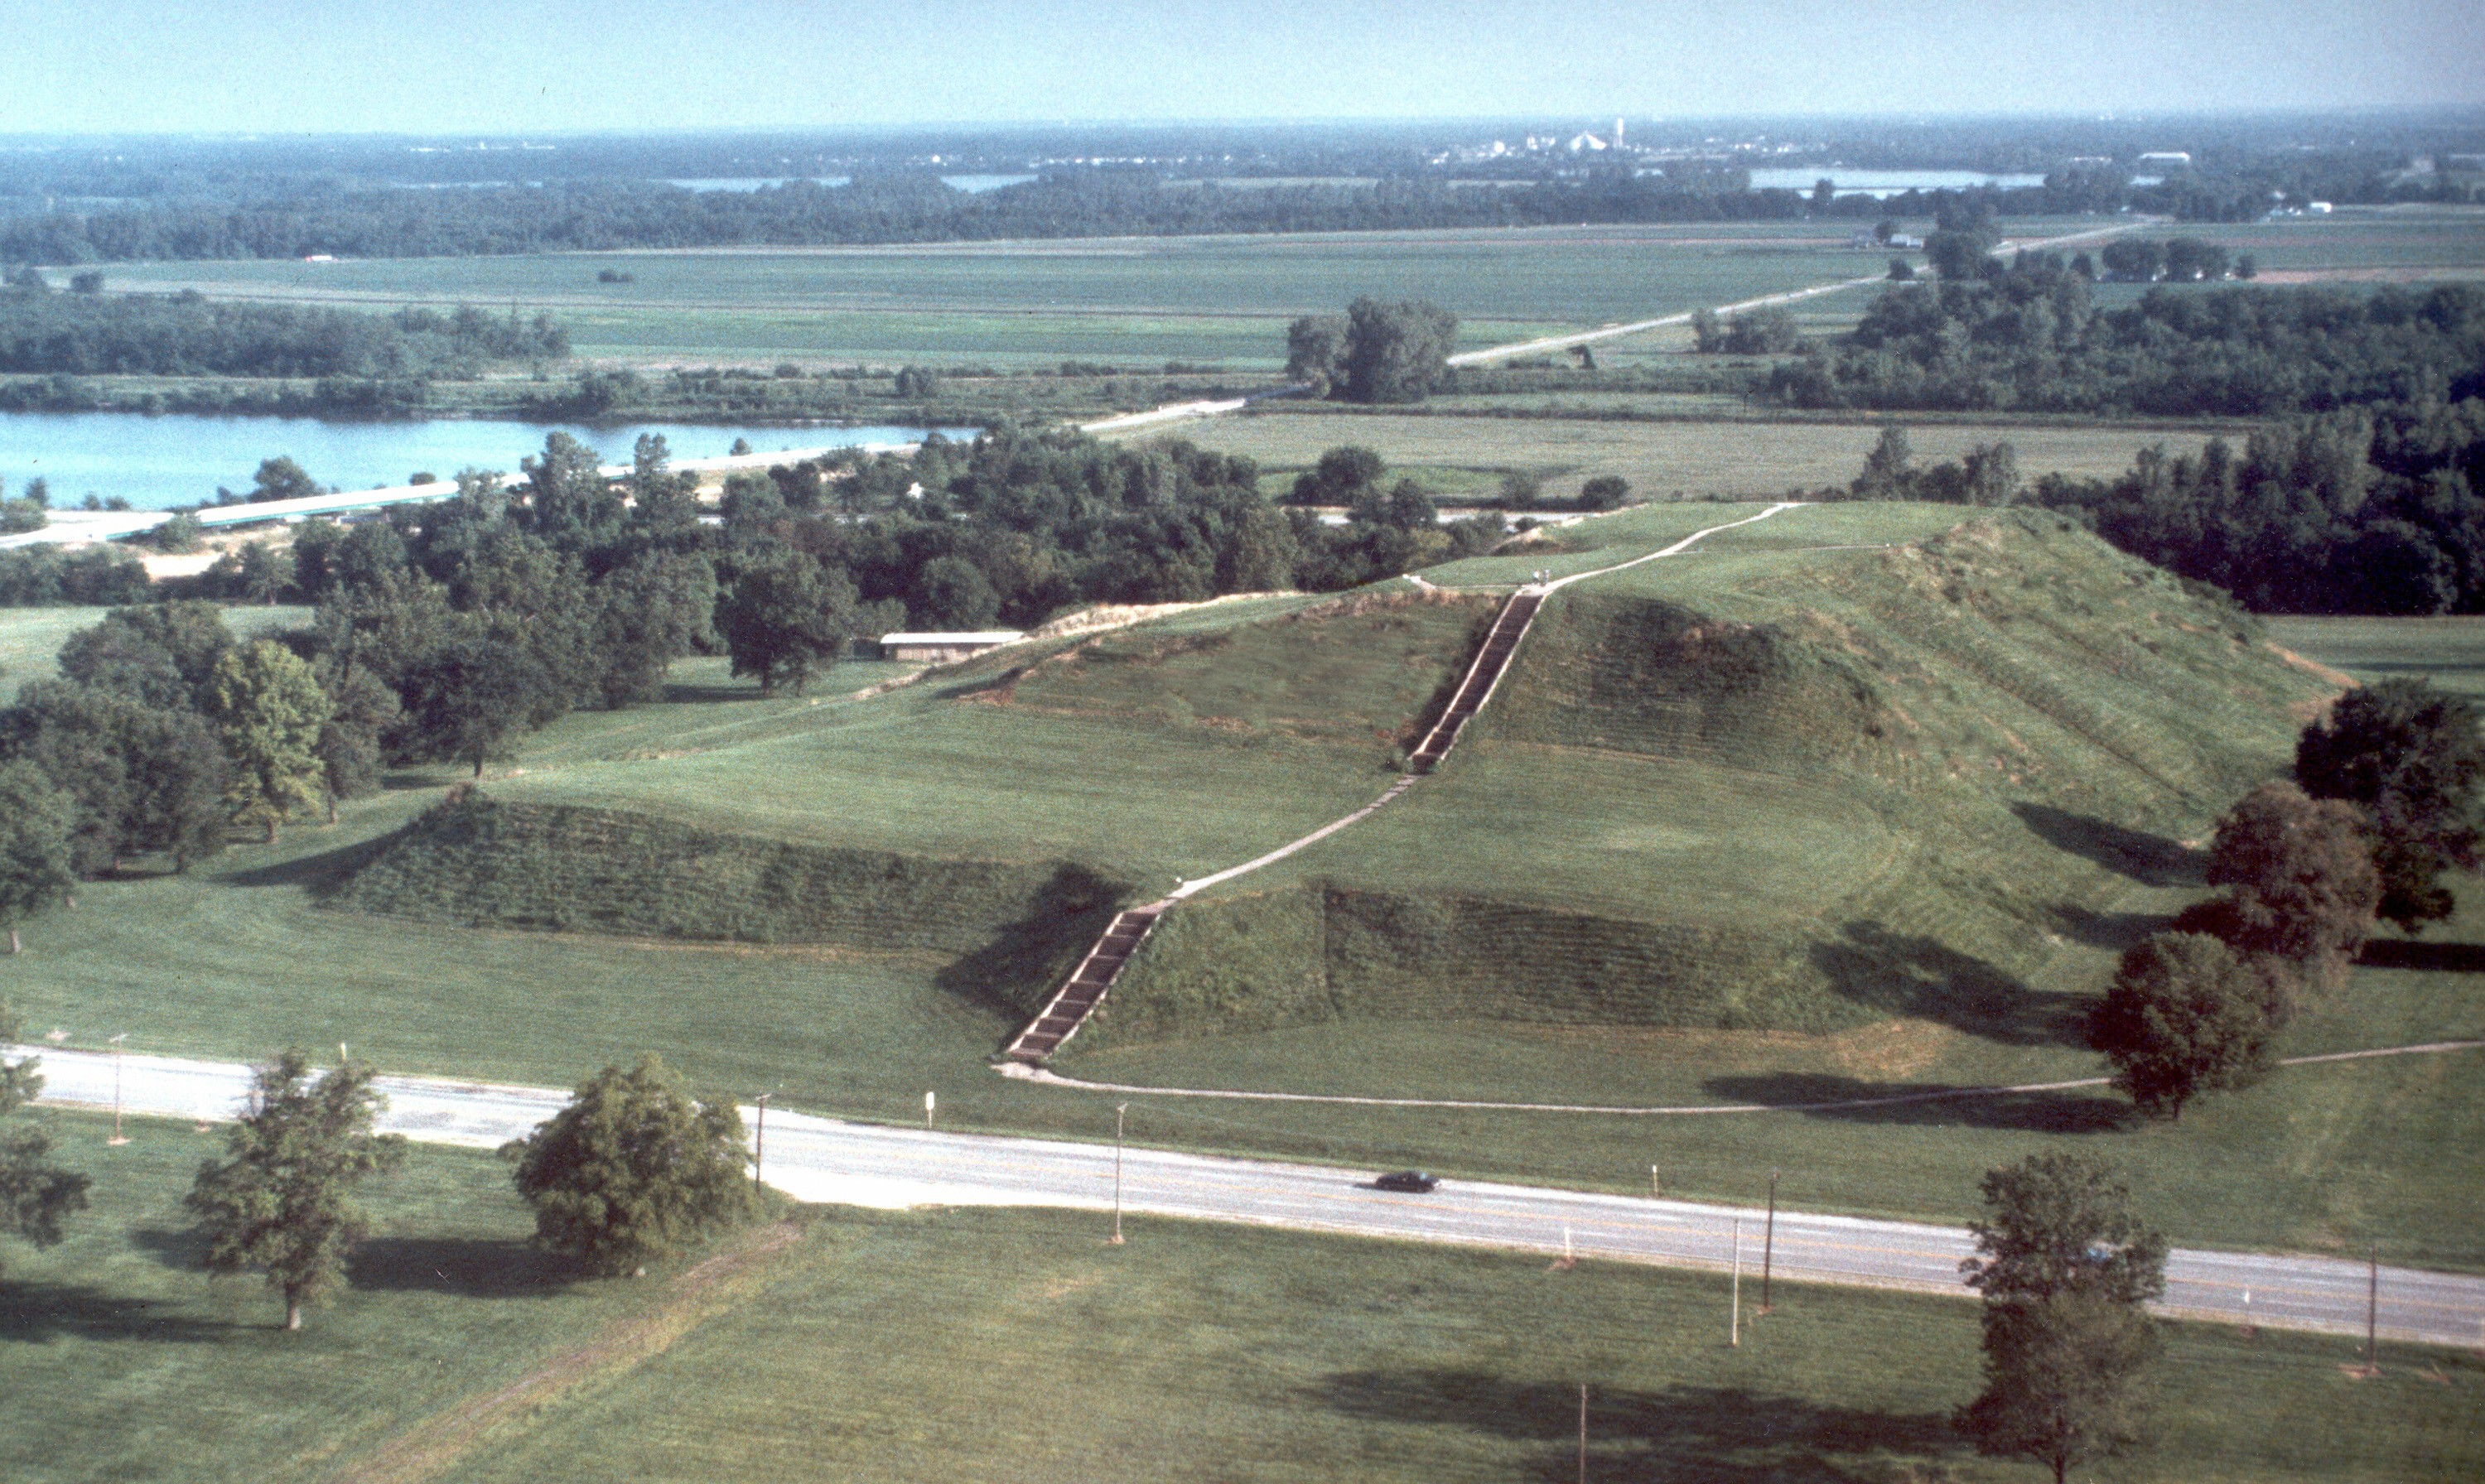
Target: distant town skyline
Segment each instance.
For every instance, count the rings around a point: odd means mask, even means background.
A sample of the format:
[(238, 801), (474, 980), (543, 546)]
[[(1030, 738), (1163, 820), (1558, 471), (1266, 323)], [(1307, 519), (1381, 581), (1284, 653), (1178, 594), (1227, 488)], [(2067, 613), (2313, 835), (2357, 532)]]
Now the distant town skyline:
[(560, 132), (661, 128), (741, 129), (1163, 121), (1779, 115), (2153, 113), (2485, 105), (2485, 8), (2438, 0), (2384, 0), (2366, 5), (2069, 0), (2040, 8), (1937, 0), (1841, 5), (1718, 0), (1658, 5), (1378, 0), (1352, 4), (952, 0), (907, 7), (747, 0), (694, 7), (642, 0), (516, 0), (508, 5), (396, 0), (343, 6), (297, 0), (100, 0), (66, 5), (0, 2), (0, 132)]

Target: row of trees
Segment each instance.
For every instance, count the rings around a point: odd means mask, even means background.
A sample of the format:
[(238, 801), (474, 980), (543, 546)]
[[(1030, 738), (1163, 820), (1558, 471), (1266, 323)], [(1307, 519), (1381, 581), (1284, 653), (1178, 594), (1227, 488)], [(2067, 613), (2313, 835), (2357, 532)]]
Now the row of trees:
[(194, 292), (167, 295), (64, 294), (38, 287), (0, 289), (0, 372), (90, 375), (232, 375), (314, 378), (471, 378), (497, 362), (563, 360), (571, 353), (567, 331), (542, 313), (524, 320), (462, 306), (449, 313), (412, 307), (388, 314), (274, 304), (208, 300)]
[[(967, 446), (935, 439), (913, 457), (848, 455), (730, 480), (720, 526), (700, 522), (691, 477), (670, 472), (661, 438), (642, 439), (630, 473), (611, 480), (587, 446), (555, 433), (517, 482), (469, 471), (443, 502), (349, 527), (306, 523), (287, 553), (255, 544), (198, 580), (220, 596), (313, 605), (312, 622), (280, 639), (236, 644), (216, 607), (197, 600), (122, 607), (64, 644), (57, 678), (28, 684), (0, 715), (0, 763), (23, 765), (20, 794), (57, 793), (68, 822), (55, 840), (72, 877), (108, 874), (135, 856), (161, 855), (177, 869), (221, 850), (236, 825), (270, 835), (293, 813), (372, 790), (384, 766), (454, 760), (475, 770), (511, 754), (522, 736), (581, 705), (621, 708), (659, 698), (669, 664), (692, 651), (722, 651), (764, 690), (801, 689), (860, 637), (898, 629), (1027, 626), (1079, 604), (1191, 601), (1242, 590), (1346, 588), (1486, 548), (1500, 538), (1496, 521), (1439, 524), (1428, 494), (1409, 482), (1356, 492), (1344, 526), (1269, 504), (1251, 464), (1178, 445), (1121, 449), (1074, 433), (998, 430)], [(289, 461), (270, 460), (259, 484), (272, 499), (309, 481)], [(48, 876), (7, 910), (14, 923), (68, 889)], [(29, 823), (64, 817), (48, 804), (24, 812)]]
[(2186, 577), (2218, 584), (2259, 612), (2420, 614), (2485, 611), (2485, 398), (2424, 396), (2276, 423), (2251, 434), (2240, 452), (2220, 439), (2197, 456), (2146, 449), (2127, 472), (2108, 481), (2048, 474), (2034, 485), (2032, 499), (2080, 516), (2116, 546)]
[(2307, 1000), (2335, 990), (2378, 918), (2412, 933), (2451, 914), (2445, 873), (2476, 870), (2485, 830), (2477, 795), (2485, 779), (2485, 742), (2476, 706), (2417, 681), (2396, 680), (2346, 693), (2299, 738), (2294, 781), (2267, 785), (2239, 801), (2220, 823), (2209, 852), (2208, 879), (2226, 894), (2193, 907), (2125, 954), (2111, 990), (2090, 1020), (2089, 1040), (2115, 1064), (2116, 1084), (2149, 1116), (2174, 1117), (2198, 1093), (2251, 1086), (2275, 1065), (2279, 1038)]
[(2464, 284), (2355, 292), (2313, 287), (2150, 290), (2138, 305), (2102, 312), (2091, 302), (2089, 279), (2050, 254), (2026, 254), (2006, 265), (1982, 256), (1971, 232), (1955, 234), (1970, 260), (1992, 271), (1946, 274), (1939, 283), (1898, 284), (1883, 291), (1835, 349), (1774, 367), (1765, 394), (1792, 406), (2260, 417), (2485, 391), (2485, 291)]
[[(537, 1245), (595, 1276), (628, 1274), (749, 1219), (759, 1207), (738, 1111), (729, 1100), (702, 1102), (652, 1054), (628, 1069), (610, 1066), (580, 1086), (562, 1111), (501, 1151), (535, 1218)], [(344, 1282), (351, 1251), (369, 1234), (370, 1219), (355, 1197), (358, 1185), (401, 1167), (407, 1141), (375, 1130), (386, 1102), (369, 1064), (350, 1059), (315, 1077), (308, 1054), (289, 1048), (257, 1073), (243, 1111), (227, 1134), (225, 1158), (204, 1162), (184, 1201), (201, 1242), (204, 1266), (214, 1275), (259, 1273), (284, 1304), (287, 1331), (301, 1329), (306, 1309), (323, 1301)], [(40, 1127), (14, 1125), (9, 1117), (41, 1091), (39, 1062), (0, 1062), (0, 1231), (42, 1248), (62, 1241), (64, 1221), (87, 1207), (91, 1178), (51, 1162), (49, 1138)], [(0, 1003), (0, 1046), (15, 1039), (18, 1022)]]

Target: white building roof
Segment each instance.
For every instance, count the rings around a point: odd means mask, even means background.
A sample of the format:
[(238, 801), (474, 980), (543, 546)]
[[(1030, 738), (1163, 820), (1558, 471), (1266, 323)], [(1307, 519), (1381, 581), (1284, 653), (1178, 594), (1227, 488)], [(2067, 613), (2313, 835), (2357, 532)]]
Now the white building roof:
[(996, 645), (1017, 641), (1025, 637), (1024, 633), (1014, 631), (989, 631), (966, 633), (892, 633), (884, 634), (879, 641), (885, 646), (935, 646)]

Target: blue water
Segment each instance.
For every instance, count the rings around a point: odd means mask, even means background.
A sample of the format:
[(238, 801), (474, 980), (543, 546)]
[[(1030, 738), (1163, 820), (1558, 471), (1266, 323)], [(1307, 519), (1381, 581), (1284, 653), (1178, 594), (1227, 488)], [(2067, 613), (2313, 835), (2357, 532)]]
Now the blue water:
[[(78, 505), (88, 496), (126, 499), (135, 508), (163, 508), (213, 499), (218, 486), (245, 492), (260, 460), (288, 455), (322, 484), (348, 490), (402, 485), (418, 471), (448, 478), (466, 467), (516, 472), (520, 458), (542, 448), (547, 433), (561, 430), (597, 449), (607, 463), (627, 463), (640, 434), (661, 434), (676, 459), (724, 455), (738, 437), (758, 451), (917, 441), (925, 432), (919, 427), (744, 427), (643, 422), (597, 427), (502, 420), (347, 421), (297, 418), (89, 414), (0, 413), (0, 482), (13, 497), (33, 477), (45, 477), (55, 506)], [(949, 437), (971, 438), (973, 429), (945, 428)]]
[(1809, 193), (1822, 176), (1836, 181), (1838, 196), (1861, 194), (1884, 199), (1910, 190), (1961, 190), (1982, 185), (2020, 188), (2042, 186), (2042, 175), (1925, 170), (1859, 170), (1833, 166), (1754, 170), (1749, 173), (1753, 189), (1789, 189)]

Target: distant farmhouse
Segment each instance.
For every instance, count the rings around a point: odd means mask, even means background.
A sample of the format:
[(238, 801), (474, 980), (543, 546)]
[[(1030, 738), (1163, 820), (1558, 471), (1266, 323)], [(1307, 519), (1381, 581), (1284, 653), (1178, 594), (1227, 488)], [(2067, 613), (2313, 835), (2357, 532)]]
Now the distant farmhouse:
[(1019, 631), (889, 633), (881, 636), (877, 646), (880, 658), (892, 661), (931, 663), (960, 661), (1000, 645), (1016, 642), (1026, 636)]

